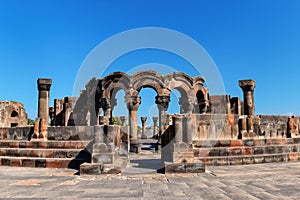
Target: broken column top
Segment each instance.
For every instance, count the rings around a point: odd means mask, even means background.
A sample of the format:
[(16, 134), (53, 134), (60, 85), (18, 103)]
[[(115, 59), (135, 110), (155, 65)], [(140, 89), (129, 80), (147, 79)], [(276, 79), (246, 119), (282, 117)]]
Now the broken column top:
[(239, 86), (244, 90), (254, 90), (255, 86), (256, 86), (256, 82), (254, 80), (250, 79), (246, 80), (239, 80)]
[(37, 80), (38, 86), (38, 90), (45, 90), (49, 91), (52, 84), (52, 79), (46, 78), (40, 78)]

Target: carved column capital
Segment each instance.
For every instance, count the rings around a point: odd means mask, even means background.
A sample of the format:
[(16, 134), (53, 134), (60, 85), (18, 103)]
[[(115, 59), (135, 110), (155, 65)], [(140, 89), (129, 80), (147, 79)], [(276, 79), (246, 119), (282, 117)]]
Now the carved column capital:
[(242, 89), (244, 91), (254, 91), (255, 85), (256, 87), (256, 83), (255, 81), (250, 79), (251, 80), (239, 80), (239, 85)]
[(153, 122), (155, 125), (156, 123), (157, 125), (158, 117), (152, 117)]
[(168, 108), (170, 100), (170, 96), (156, 96), (155, 99), (156, 99), (155, 103), (159, 105), (166, 111)]
[(100, 101), (100, 105), (102, 109), (106, 110), (110, 108), (111, 108), (111, 100), (108, 98), (101, 98)]
[(145, 123), (147, 119), (147, 117), (141, 117), (142, 124), (143, 123)]
[(125, 96), (125, 102), (127, 105), (129, 111), (137, 111), (141, 102), (141, 97), (139, 96)]
[(39, 78), (37, 81), (38, 86), (38, 90), (41, 91), (50, 91), (50, 88), (52, 84), (52, 79)]

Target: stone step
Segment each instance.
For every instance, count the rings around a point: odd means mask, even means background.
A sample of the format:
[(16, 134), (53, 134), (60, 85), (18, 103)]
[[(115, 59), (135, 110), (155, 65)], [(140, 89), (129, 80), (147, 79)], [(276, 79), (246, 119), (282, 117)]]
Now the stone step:
[(196, 157), (209, 156), (213, 157), (214, 156), (230, 156), (251, 155), (271, 154), (290, 153), (295, 153), (300, 152), (300, 144), (295, 144), (297, 145), (283, 145), (263, 146), (253, 146), (249, 147), (249, 146), (228, 147), (218, 147), (206, 148), (208, 147), (202, 148), (198, 148), (194, 147), (193, 150), (195, 158)]
[(88, 161), (84, 159), (80, 158), (75, 158), (77, 159), (71, 158), (46, 158), (26, 157), (16, 157), (4, 156), (0, 156), (0, 165), (4, 166), (19, 167), (27, 167), (48, 168), (66, 168), (79, 169), (79, 166), (83, 163)]
[(300, 161), (300, 155), (299, 151), (294, 153), (289, 153), (273, 154), (253, 155), (230, 156), (219, 156), (209, 157), (211, 156), (205, 157), (196, 157), (194, 158), (196, 162), (199, 161), (205, 163), (206, 166), (210, 166), (231, 165), (236, 165), (255, 164), (268, 163), (279, 162)]
[(270, 146), (291, 145), (296, 144), (294, 145), (300, 144), (300, 138), (279, 138), (275, 139), (252, 139), (234, 140), (230, 139), (226, 140), (225, 139), (215, 140), (197, 140), (193, 141), (193, 147), (200, 148), (222, 147), (240, 147), (265, 146)]
[(49, 158), (66, 158), (85, 157), (89, 157), (90, 155), (88, 151), (87, 150), (75, 149), (41, 149), (27, 148), (21, 149), (23, 148), (0, 148), (0, 156), (19, 157), (30, 157)]
[(49, 148), (50, 149), (83, 149), (88, 146), (91, 141), (50, 141), (52, 140), (44, 141), (35, 141), (15, 140), (0, 140), (0, 148), (33, 148), (37, 149), (41, 148), (45, 149)]

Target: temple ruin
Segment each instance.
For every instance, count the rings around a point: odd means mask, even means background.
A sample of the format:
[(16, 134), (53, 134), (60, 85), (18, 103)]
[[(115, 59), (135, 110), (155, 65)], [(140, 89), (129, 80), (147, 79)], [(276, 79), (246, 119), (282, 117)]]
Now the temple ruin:
[[(139, 96), (142, 88), (152, 88), (156, 93), (154, 101), (158, 109), (158, 116), (153, 117), (153, 134), (151, 138), (155, 145), (155, 151), (161, 153), (162, 170), (166, 173), (203, 172), (206, 165), (221, 165), (252, 164), (268, 162), (298, 161), (300, 152), (300, 122), (298, 116), (255, 115), (255, 90), (256, 84), (254, 80), (240, 80), (237, 85), (243, 93), (243, 99), (226, 95), (209, 95), (209, 89), (204, 86), (205, 78), (200, 76), (193, 77), (181, 72), (176, 72), (166, 75), (162, 75), (155, 71), (145, 70), (132, 75), (121, 72), (116, 72), (102, 78), (92, 78), (81, 92), (79, 97), (67, 97), (60, 99), (54, 99), (54, 107), (49, 107), (50, 88), (52, 83), (52, 79), (38, 79), (38, 114), (34, 127), (15, 131), (1, 129), (0, 148), (6, 147), (15, 148), (24, 147), (17, 155), (13, 154), (10, 148), (4, 150), (0, 155), (2, 165), (17, 166), (46, 167), (76, 167), (83, 174), (121, 173), (130, 161), (129, 152), (139, 153), (143, 142), (150, 138), (146, 136), (146, 125), (147, 117), (138, 116), (139, 105), (144, 97)], [(112, 113), (117, 104), (116, 93), (121, 90), (125, 92), (124, 101), (127, 106), (128, 115), (120, 117), (121, 125), (114, 125)], [(170, 101), (170, 94), (175, 88), (181, 96), (178, 102), (180, 109), (180, 114), (171, 114), (167, 113)], [(141, 136), (139, 137), (137, 127), (139, 119), (142, 123)], [(26, 147), (35, 148), (38, 153), (26, 151)], [(28, 158), (18, 158), (22, 156)]]

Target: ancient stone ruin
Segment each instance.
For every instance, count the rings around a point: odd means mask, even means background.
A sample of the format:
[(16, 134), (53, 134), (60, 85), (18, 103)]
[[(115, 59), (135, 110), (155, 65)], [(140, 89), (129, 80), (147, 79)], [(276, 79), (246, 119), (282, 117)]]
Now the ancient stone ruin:
[[(202, 76), (191, 77), (185, 73), (175, 72), (164, 76), (154, 71), (145, 70), (132, 75), (116, 72), (100, 79), (95, 77), (86, 84), (86, 90), (82, 90), (79, 97), (68, 97), (54, 100), (54, 107), (49, 107), (49, 96), (52, 79), (38, 79), (38, 115), (34, 127), (25, 127), (20, 130), (11, 131), (7, 128), (1, 129), (0, 154), (1, 164), (13, 166), (48, 167), (70, 167), (80, 169), (80, 174), (92, 174), (121, 173), (130, 161), (129, 152), (140, 153), (142, 142), (149, 139), (146, 134), (146, 117), (138, 115), (139, 106), (143, 98), (139, 95), (142, 88), (151, 88), (158, 94), (153, 100), (156, 104), (159, 112), (158, 116), (153, 117), (153, 136), (156, 152), (161, 153), (162, 172), (168, 173), (203, 172), (206, 165), (221, 165), (252, 164), (270, 162), (298, 161), (300, 149), (300, 122), (298, 116), (255, 115), (255, 97), (254, 93), (256, 85), (255, 80), (240, 80), (238, 83), (243, 93), (243, 100), (229, 95), (209, 95), (209, 89), (204, 87), (205, 80)], [(112, 113), (117, 103), (116, 94), (120, 89), (125, 91), (124, 101), (127, 106), (128, 116), (120, 116), (121, 125), (114, 125)], [(175, 88), (181, 95), (178, 103), (180, 107), (180, 114), (171, 114), (167, 113), (170, 101), (170, 94)], [(139, 137), (137, 128), (138, 120), (141, 120), (141, 136)]]

